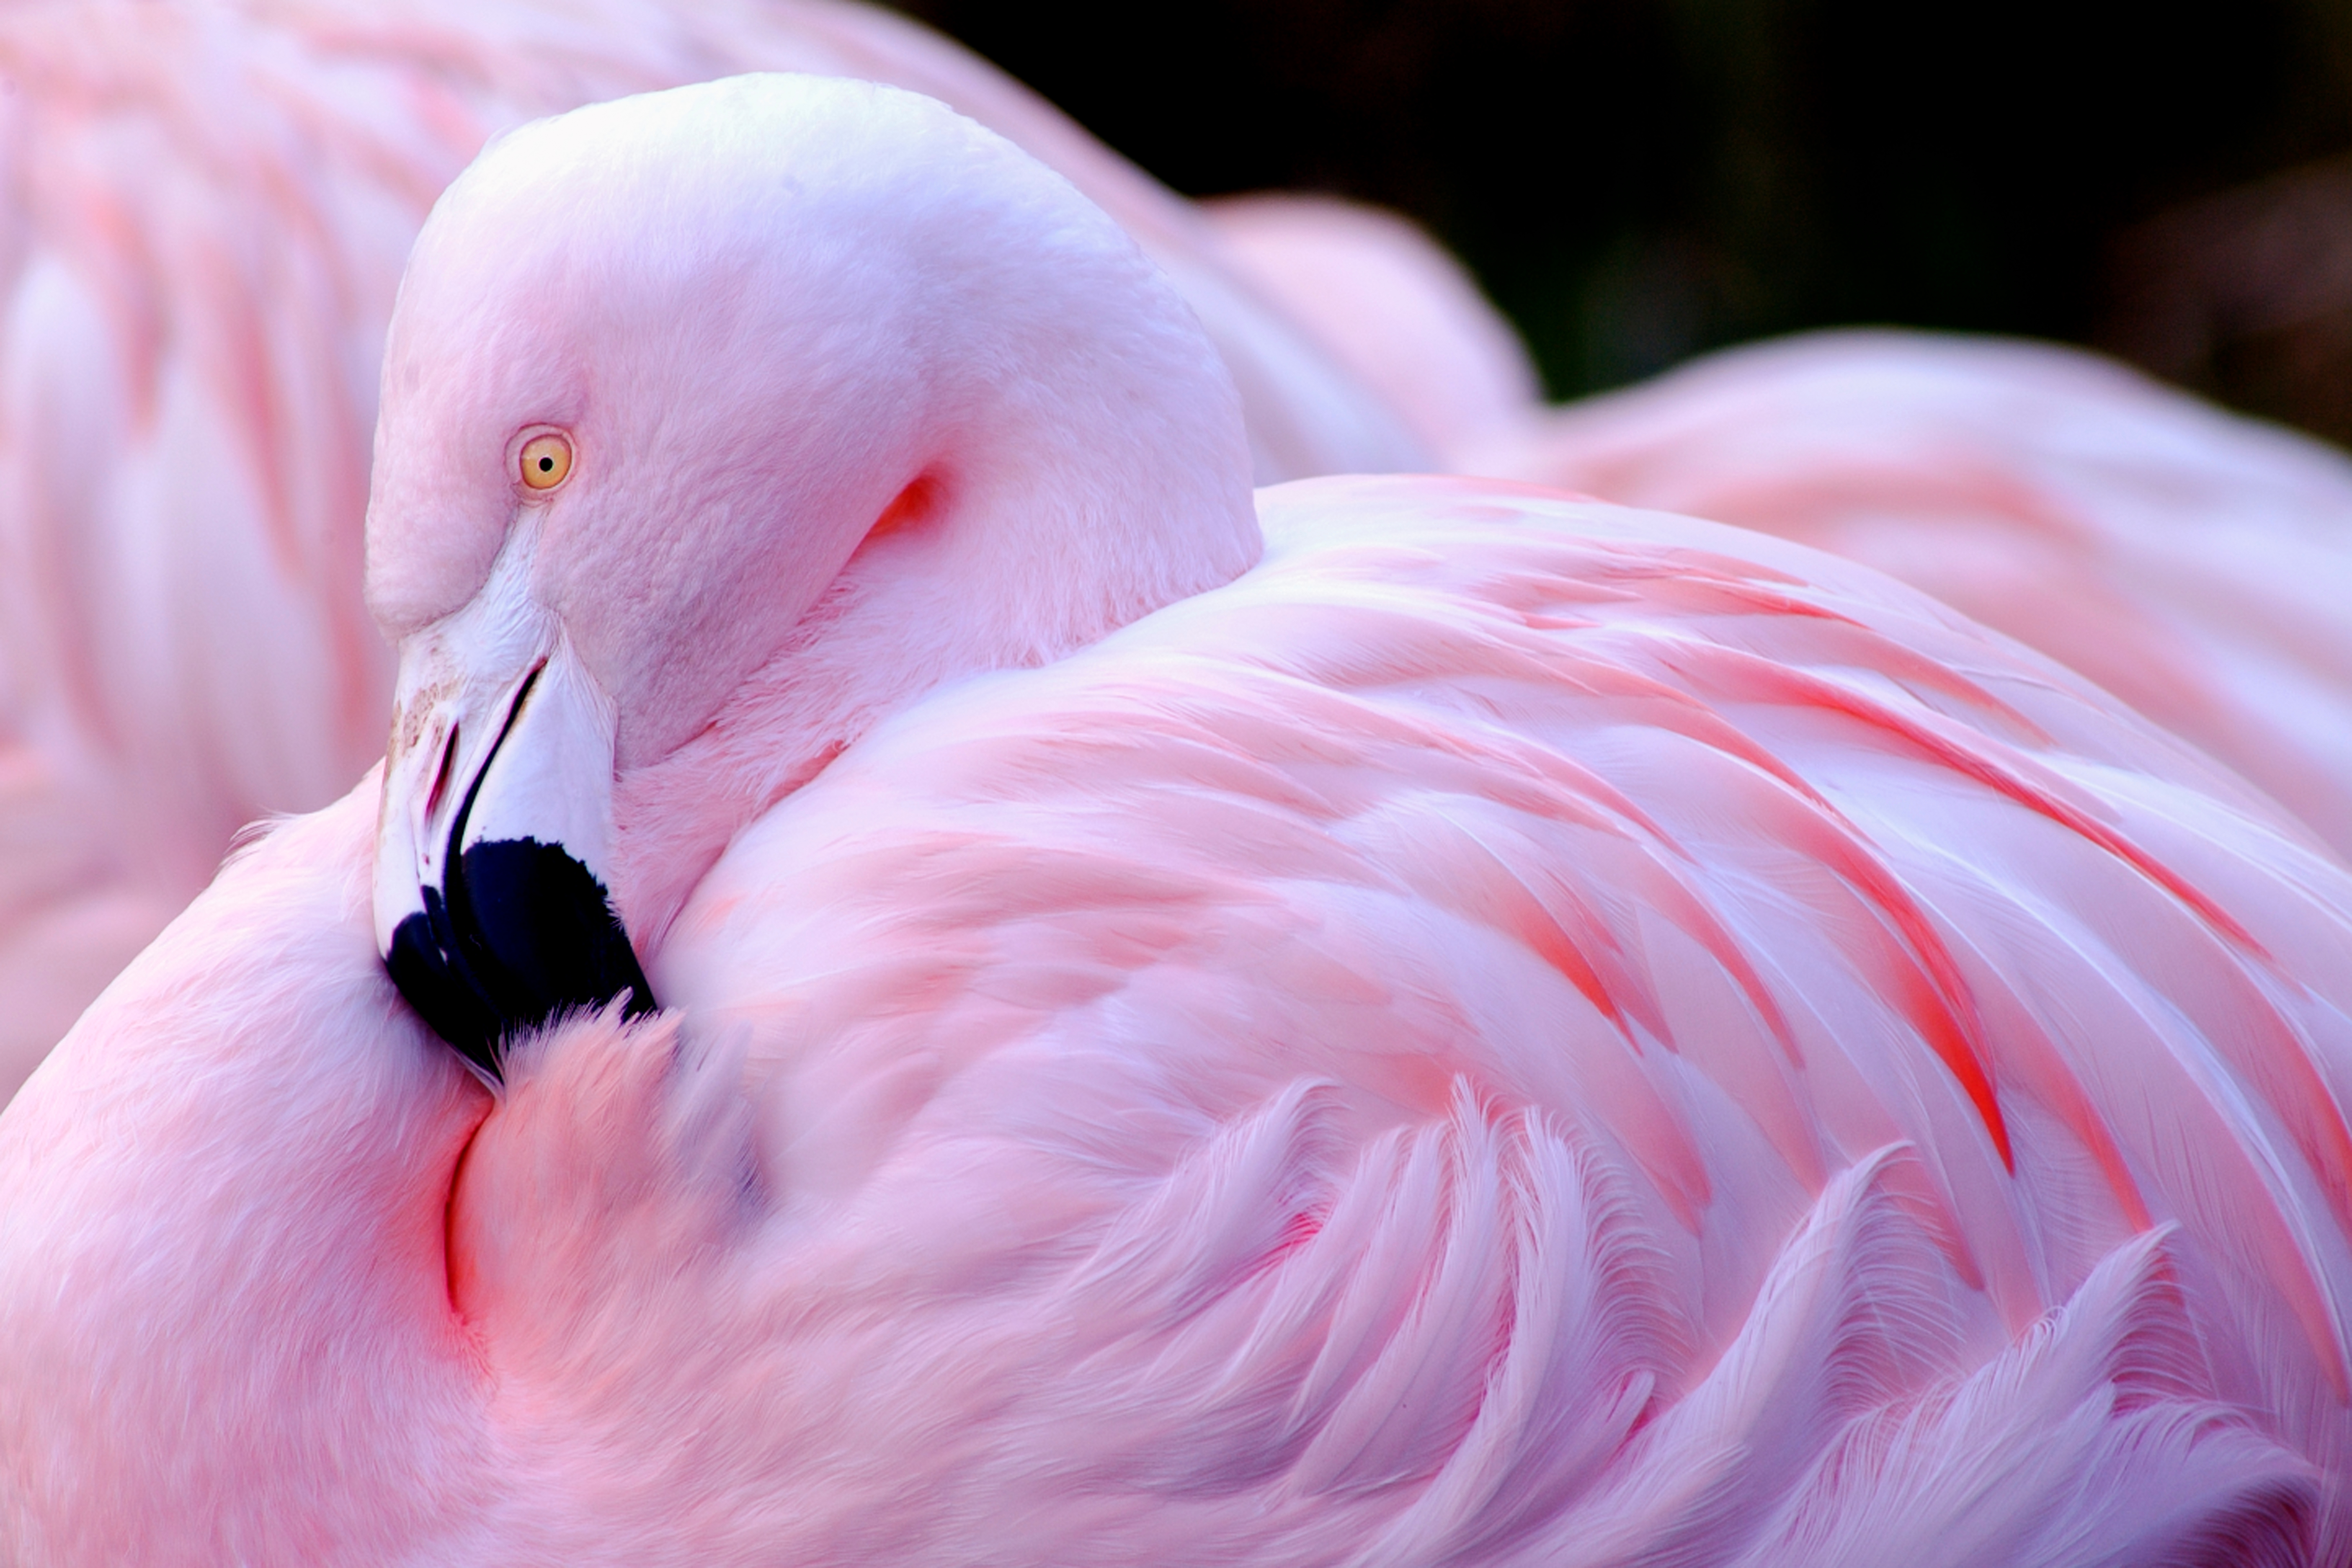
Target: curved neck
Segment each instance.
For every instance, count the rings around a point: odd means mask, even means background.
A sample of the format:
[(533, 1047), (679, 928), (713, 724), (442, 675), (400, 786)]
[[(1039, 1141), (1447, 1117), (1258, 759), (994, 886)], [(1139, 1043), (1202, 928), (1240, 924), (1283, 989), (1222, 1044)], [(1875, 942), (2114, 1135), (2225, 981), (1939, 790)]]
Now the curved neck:
[(803, 616), (779, 650), (733, 693), (709, 726), (661, 759), (621, 773), (615, 786), (615, 903), (640, 952), (651, 959), (688, 894), (738, 832), (808, 781), (885, 716), (964, 676), (1050, 663), (1166, 605), (1228, 583), (1255, 564), (1263, 547), (1246, 486), (1221, 497), (1211, 485), (1163, 483), (1139, 465), (1110, 470), (1132, 479), (1128, 490), (1081, 466), (1108, 442), (1064, 423), (1032, 441), (1013, 441), (1001, 425), (988, 448), (998, 460), (958, 466), (952, 458), (929, 466), (888, 504), (827, 592)]

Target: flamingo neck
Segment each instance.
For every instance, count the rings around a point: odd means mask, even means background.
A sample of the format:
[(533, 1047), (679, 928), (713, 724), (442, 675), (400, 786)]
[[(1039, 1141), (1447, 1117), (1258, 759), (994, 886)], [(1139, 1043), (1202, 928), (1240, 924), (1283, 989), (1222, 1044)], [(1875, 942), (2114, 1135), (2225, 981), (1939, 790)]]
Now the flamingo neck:
[[(811, 779), (887, 715), (969, 675), (1049, 664), (1165, 605), (1228, 583), (1256, 563), (1263, 548), (1234, 417), (1229, 452), (1202, 450), (1213, 437), (1169, 440), (1137, 427), (1115, 400), (1096, 399), (1012, 425), (1000, 419), (971, 455), (932, 458), (882, 513), (833, 584), (798, 621), (776, 653), (734, 690), (708, 726), (661, 759), (621, 773), (615, 789), (616, 902), (641, 953), (655, 953), (690, 891), (738, 833)], [(1233, 396), (1220, 369), (1202, 387), (1210, 414), (1223, 414)]]

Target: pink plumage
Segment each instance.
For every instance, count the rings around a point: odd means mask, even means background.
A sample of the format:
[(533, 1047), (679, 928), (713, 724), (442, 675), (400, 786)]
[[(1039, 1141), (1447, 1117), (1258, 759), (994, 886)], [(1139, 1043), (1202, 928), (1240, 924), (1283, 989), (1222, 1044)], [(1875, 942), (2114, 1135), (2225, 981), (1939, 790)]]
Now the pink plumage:
[(1418, 423), (1449, 470), (1519, 479), (1770, 531), (1874, 564), (2071, 666), (2229, 763), (2284, 801), (2340, 854), (2352, 846), (2352, 628), (2340, 608), (2352, 594), (2352, 467), (2338, 451), (2297, 434), (2229, 415), (2105, 360), (2053, 345), (1879, 331), (1818, 333), (1718, 353), (1632, 389), (1541, 411), (1501, 320), (1408, 228), (1278, 198), (1222, 217), (1244, 264)]
[(2237, 769), (2287, 805), (2340, 854), (2352, 847), (2352, 461), (2314, 440), (2225, 414), (2105, 361), (2051, 346), (1885, 332), (1816, 334), (1720, 354), (1633, 390), (1555, 410), (1532, 430), (1509, 430), (1460, 460), (1469, 467), (1764, 530), (1872, 563), (2069, 665)]
[(1129, 228), (1178, 282), (1236, 374), (1261, 479), (1423, 466), (1423, 449), (1381, 403), (1260, 298), (1189, 207), (979, 58), (891, 14), (824, 0), (32, 0), (0, 15), (0, 163), (5, 166), (0, 295), (0, 843), (34, 847), (0, 857), (0, 1090), (5, 1097), (111, 973), (205, 882), (236, 831), (257, 817), (331, 800), (383, 742), (391, 665), (355, 592), (382, 339), (401, 266), (431, 201), (488, 138), (527, 119), (595, 100), (751, 68), (806, 69), (899, 82), (956, 104), (1061, 169)]
[[(370, 604), (401, 651), (400, 708), (383, 774), (251, 845), (89, 1013), (0, 1119), (0, 1541), (13, 1562), (1860, 1563), (2334, 1563), (2352, 1550), (2345, 1297), (2352, 1286), (2352, 874), (2267, 798), (2072, 672), (1857, 564), (1740, 531), (1482, 480), (1326, 479), (1248, 493), (1248, 450), (1231, 383), (1177, 298), (1106, 218), (1000, 141), (905, 93), (770, 77), (583, 110), (503, 142), (444, 198), (417, 248), (393, 332), (370, 533)], [(421, 1026), (376, 959), (497, 822), (572, 851), (607, 885), (667, 1013), (573, 1016), (479, 1058), (494, 1098)], [(572, 466), (542, 489), (514, 459), (532, 432), (561, 436)], [(473, 935), (493, 947), (535, 917), (488, 912)]]

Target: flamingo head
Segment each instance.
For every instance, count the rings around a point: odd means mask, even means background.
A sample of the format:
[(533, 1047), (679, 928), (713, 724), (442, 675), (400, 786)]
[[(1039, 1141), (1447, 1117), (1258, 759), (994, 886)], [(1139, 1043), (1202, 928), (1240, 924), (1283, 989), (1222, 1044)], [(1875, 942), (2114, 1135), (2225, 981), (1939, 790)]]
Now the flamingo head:
[(888, 709), (963, 673), (1053, 658), (1154, 607), (1237, 575), (1259, 552), (1238, 399), (1197, 321), (1122, 232), (1065, 182), (998, 137), (924, 97), (866, 83), (772, 75), (740, 78), (592, 107), (523, 128), (497, 142), (442, 196), (411, 255), (387, 344), (366, 551), (369, 605), (401, 658), (379, 834), (374, 902), (378, 945), (410, 1003), (492, 1081), (505, 1037), (570, 1009), (655, 1005), (639, 955), (684, 896), (675, 864), (706, 865), (734, 830)]

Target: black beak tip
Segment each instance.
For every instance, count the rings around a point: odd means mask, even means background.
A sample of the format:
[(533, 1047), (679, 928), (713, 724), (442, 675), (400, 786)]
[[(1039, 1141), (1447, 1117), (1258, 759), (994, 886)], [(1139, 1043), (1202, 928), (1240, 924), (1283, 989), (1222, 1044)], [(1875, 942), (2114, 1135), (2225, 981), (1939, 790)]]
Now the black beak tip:
[[(409, 914), (396, 928), (384, 961), (389, 975), (407, 1003), (438, 1036), (492, 1081), (502, 1082), (499, 1058), (506, 1028), (472, 984), (456, 971), (437, 933), (430, 911)], [(429, 906), (441, 903), (434, 889), (425, 889)]]
[(483, 842), (467, 848), (452, 865), (447, 898), (430, 887), (422, 889), (425, 909), (400, 921), (383, 962), (396, 987), (429, 1026), (492, 1082), (502, 1081), (501, 1062), (507, 1040), (567, 1013), (593, 1011), (623, 999), (625, 1016), (638, 1016), (656, 1010), (653, 994), (604, 889), (586, 867), (558, 846), (525, 839)]

